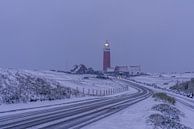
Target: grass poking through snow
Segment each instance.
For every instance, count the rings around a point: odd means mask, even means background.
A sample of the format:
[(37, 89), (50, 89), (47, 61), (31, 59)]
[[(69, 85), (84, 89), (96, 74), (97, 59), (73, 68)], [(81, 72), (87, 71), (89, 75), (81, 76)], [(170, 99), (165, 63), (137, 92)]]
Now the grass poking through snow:
[(153, 95), (153, 99), (154, 98), (158, 100), (161, 100), (169, 103), (175, 105), (176, 101), (175, 98), (171, 97), (164, 93), (156, 93)]

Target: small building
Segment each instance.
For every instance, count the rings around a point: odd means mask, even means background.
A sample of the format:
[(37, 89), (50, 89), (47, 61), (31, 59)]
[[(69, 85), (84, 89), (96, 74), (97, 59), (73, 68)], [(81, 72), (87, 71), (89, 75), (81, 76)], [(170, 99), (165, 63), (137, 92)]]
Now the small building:
[(116, 66), (115, 68), (115, 72), (121, 72), (121, 73), (125, 72), (129, 72), (129, 70), (128, 66)]
[(129, 75), (134, 76), (142, 74), (141, 73), (141, 66), (140, 65), (137, 65), (133, 66), (129, 66)]
[(129, 67), (127, 66), (116, 66), (115, 69), (115, 73), (118, 74), (123, 75), (127, 75), (128, 77), (129, 73)]
[(115, 68), (113, 67), (109, 68), (107, 68), (107, 73), (114, 73), (115, 72)]
[(131, 76), (136, 76), (141, 74), (141, 66), (140, 65), (137, 65), (133, 66), (116, 66), (115, 69), (115, 73), (117, 74)]

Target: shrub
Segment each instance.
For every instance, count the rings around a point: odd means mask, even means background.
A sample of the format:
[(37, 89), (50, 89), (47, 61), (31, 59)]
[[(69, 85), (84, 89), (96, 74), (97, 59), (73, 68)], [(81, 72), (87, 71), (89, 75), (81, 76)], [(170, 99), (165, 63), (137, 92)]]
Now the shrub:
[(155, 98), (169, 103), (175, 105), (176, 101), (175, 98), (171, 97), (164, 93), (155, 93), (153, 96), (153, 98)]
[(192, 129), (183, 125), (178, 122), (171, 119), (170, 118), (160, 114), (153, 114), (151, 115), (150, 115), (147, 122), (154, 126), (155, 129)]
[(173, 106), (171, 106), (167, 104), (161, 104), (157, 105), (153, 107), (152, 106), (152, 110), (159, 111), (160, 112), (169, 118), (173, 120), (181, 122), (180, 121), (179, 115), (183, 116), (183, 115), (180, 110), (179, 110)]

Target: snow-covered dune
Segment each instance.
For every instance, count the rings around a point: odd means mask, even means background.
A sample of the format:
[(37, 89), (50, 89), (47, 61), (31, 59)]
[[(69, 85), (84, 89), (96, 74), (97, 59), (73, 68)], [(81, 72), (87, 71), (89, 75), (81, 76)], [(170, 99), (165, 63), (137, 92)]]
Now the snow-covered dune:
[(41, 101), (45, 100), (49, 100), (62, 99), (69, 98), (72, 96), (79, 95), (76, 90), (72, 89), (68, 87), (65, 87), (61, 85), (56, 81), (51, 80), (45, 77), (38, 76), (32, 73), (20, 70), (13, 70), (9, 69), (5, 70), (1, 69), (0, 72), (0, 103), (12, 103), (29, 102), (41, 100)]
[(100, 90), (115, 89), (120, 88), (126, 86), (126, 84), (109, 79), (108, 80), (104, 79), (97, 79), (95, 75), (76, 75), (56, 72), (50, 71), (43, 71), (27, 70), (5, 69), (0, 69), (0, 104), (5, 103), (17, 103), (26, 102), (39, 101), (50, 100), (63, 99), (75, 97), (79, 97), (83, 95), (83, 90), (88, 91)]

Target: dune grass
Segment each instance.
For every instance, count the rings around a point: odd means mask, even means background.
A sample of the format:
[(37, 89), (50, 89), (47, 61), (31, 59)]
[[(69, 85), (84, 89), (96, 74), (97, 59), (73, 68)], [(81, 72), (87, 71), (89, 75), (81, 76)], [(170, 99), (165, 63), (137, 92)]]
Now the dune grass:
[(176, 101), (175, 98), (172, 97), (167, 95), (166, 93), (155, 93), (153, 96), (153, 98), (155, 98), (169, 103), (175, 105)]

